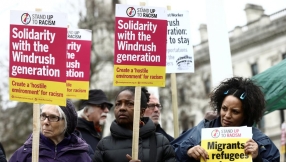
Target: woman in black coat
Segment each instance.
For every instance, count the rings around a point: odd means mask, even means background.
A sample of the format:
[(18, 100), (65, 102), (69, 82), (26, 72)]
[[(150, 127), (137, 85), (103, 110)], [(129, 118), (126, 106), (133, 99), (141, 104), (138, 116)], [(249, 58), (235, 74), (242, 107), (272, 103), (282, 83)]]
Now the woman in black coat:
[(153, 162), (175, 162), (175, 156), (174, 151), (172, 147), (169, 143), (168, 139), (161, 134), (155, 132), (156, 127), (154, 123), (147, 117), (143, 117), (144, 112), (147, 107), (147, 103), (149, 102), (149, 97), (150, 95), (146, 89), (142, 87), (141, 94), (141, 114), (140, 123), (136, 123), (140, 127), (139, 131), (139, 135), (138, 160), (131, 160), (132, 148), (133, 121), (134, 105), (135, 87), (125, 89), (119, 93), (116, 99), (114, 111), (115, 117), (116, 118), (111, 125), (110, 130), (112, 135), (102, 139), (98, 144), (95, 153), (93, 161), (96, 162), (128, 162), (130, 159), (130, 162)]

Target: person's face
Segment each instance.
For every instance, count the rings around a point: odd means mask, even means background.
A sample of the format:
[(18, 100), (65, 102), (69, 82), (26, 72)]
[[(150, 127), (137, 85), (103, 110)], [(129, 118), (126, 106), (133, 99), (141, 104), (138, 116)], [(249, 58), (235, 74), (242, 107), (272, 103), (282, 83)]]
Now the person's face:
[[(52, 122), (48, 120), (48, 118), (44, 119), (46, 120), (42, 120), (40, 121), (41, 125), (41, 131), (44, 136), (54, 141), (58, 141), (62, 138), (64, 137), (65, 121), (64, 119), (59, 119), (59, 121), (54, 121)], [(47, 105), (42, 108), (41, 116), (48, 116), (53, 117), (51, 116), (57, 117), (55, 116), (59, 117), (60, 115), (57, 109), (54, 105)]]
[(221, 123), (223, 127), (240, 126), (242, 126), (242, 124), (244, 120), (244, 114), (242, 106), (242, 102), (237, 98), (231, 95), (227, 96), (226, 96), (222, 103), (222, 106), (220, 112), (221, 119)]
[(128, 129), (133, 129), (133, 122), (134, 104), (134, 97), (133, 93), (127, 90), (123, 91), (117, 96), (115, 103), (115, 107), (114, 112), (116, 120), (117, 123)]
[(91, 121), (95, 124), (93, 125), (103, 125), (105, 123), (107, 116), (107, 112), (108, 114), (109, 110), (106, 104), (103, 104), (99, 105), (89, 105), (89, 107), (86, 111), (86, 115), (89, 121)]
[(144, 116), (146, 117), (150, 117), (151, 120), (156, 124), (158, 124), (160, 119), (160, 110), (161, 108), (155, 105), (160, 105), (159, 101), (154, 95), (150, 95), (150, 99), (148, 105), (148, 106), (145, 111)]

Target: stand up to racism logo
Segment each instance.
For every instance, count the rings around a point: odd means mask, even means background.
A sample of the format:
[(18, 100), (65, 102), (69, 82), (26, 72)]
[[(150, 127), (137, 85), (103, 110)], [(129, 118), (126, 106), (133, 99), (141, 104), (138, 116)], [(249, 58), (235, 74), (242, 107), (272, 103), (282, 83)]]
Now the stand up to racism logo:
[(31, 19), (31, 16), (27, 13), (23, 13), (21, 17), (21, 22), (26, 25), (30, 23)]
[(216, 129), (211, 132), (211, 136), (214, 138), (218, 138), (220, 135), (220, 133), (218, 129)]
[(133, 7), (128, 7), (126, 11), (127, 16), (132, 17), (134, 17), (136, 14), (136, 9)]

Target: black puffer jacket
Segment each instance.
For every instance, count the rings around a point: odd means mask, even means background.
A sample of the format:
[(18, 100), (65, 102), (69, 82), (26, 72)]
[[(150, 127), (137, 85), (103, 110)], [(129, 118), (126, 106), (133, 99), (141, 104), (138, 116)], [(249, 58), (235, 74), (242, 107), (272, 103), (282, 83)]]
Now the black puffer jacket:
[[(114, 120), (110, 128), (111, 132), (111, 136), (108, 136), (104, 138), (99, 142), (97, 147), (95, 153), (93, 161), (96, 162), (128, 162), (127, 157), (126, 159), (126, 154), (132, 155), (132, 131), (119, 126)], [(155, 126), (153, 122), (147, 117), (143, 119), (145, 125), (140, 128), (139, 133), (139, 146), (138, 159), (142, 162), (150, 162), (150, 156), (149, 158), (150, 150), (150, 138), (155, 132)], [(156, 133), (156, 141), (157, 147), (156, 162), (175, 162), (175, 156), (174, 151), (172, 147), (169, 143), (167, 139), (161, 133)]]

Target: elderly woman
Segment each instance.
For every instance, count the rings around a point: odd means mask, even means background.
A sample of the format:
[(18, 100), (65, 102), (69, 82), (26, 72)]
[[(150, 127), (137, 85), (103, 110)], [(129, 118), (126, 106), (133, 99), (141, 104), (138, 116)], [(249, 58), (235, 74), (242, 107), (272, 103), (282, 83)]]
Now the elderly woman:
[(280, 155), (278, 150), (271, 140), (257, 128), (253, 127), (254, 123), (258, 123), (262, 117), (265, 107), (265, 101), (263, 93), (260, 89), (252, 80), (239, 77), (234, 77), (224, 81), (215, 89), (211, 95), (210, 105), (218, 112), (218, 116), (213, 120), (204, 120), (195, 127), (187, 131), (174, 141), (172, 143), (175, 149), (176, 157), (180, 162), (190, 162), (199, 161), (201, 157), (206, 160), (208, 157), (206, 150), (200, 146), (201, 142), (201, 128), (227, 127), (234, 127), (247, 126), (252, 128), (253, 137), (245, 143), (244, 152), (247, 154), (251, 154), (253, 162), (263, 161), (264, 162), (280, 162)]
[[(88, 154), (88, 146), (82, 139), (77, 136), (73, 134), (77, 123), (77, 114), (71, 101), (67, 99), (66, 107), (59, 106), (55, 105), (43, 105), (41, 108), (40, 121), (41, 119), (41, 128), (39, 150), (39, 161), (45, 161), (50, 162), (58, 161), (65, 162), (78, 162), (80, 161), (89, 162), (92, 160)], [(10, 162), (27, 162), (31, 161), (32, 151), (32, 135), (11, 157)]]
[(175, 162), (175, 157), (174, 152), (172, 146), (169, 144), (168, 139), (161, 134), (155, 132), (156, 128), (152, 120), (147, 117), (143, 117), (145, 109), (147, 108), (147, 104), (149, 101), (149, 97), (150, 95), (146, 89), (142, 87), (141, 96), (141, 114), (140, 123), (134, 123), (139, 126), (139, 147), (138, 160), (131, 160), (132, 146), (133, 123), (134, 103), (135, 90), (133, 86), (132, 88), (127, 88), (120, 92), (116, 98), (115, 105), (114, 113), (116, 119), (112, 123), (110, 129), (111, 135), (104, 138), (99, 142), (95, 153), (93, 161), (96, 162), (127, 162), (130, 160), (133, 162), (142, 160), (142, 162), (150, 162), (154, 161), (159, 162)]

